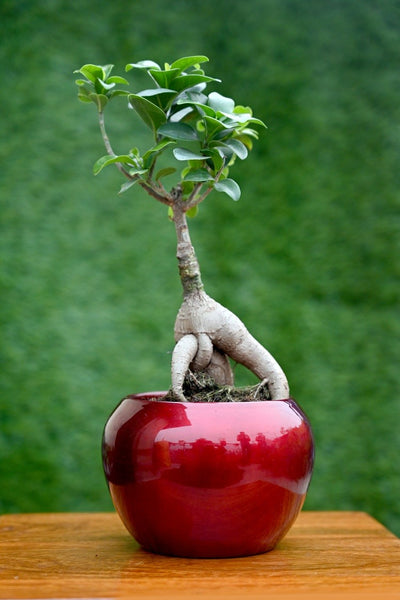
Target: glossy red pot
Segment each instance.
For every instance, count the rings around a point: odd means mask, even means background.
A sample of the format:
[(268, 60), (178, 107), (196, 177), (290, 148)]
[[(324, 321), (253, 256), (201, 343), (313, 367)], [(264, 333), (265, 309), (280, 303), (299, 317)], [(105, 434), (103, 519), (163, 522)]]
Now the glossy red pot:
[(114, 505), (127, 529), (144, 548), (155, 553), (187, 557), (231, 557), (258, 554), (272, 549), (288, 531), (302, 507), (311, 478), (314, 450), (311, 428), (304, 414), (293, 400), (248, 402), (244, 403), (177, 403), (162, 401), (165, 391), (128, 396), (120, 403), (106, 424), (103, 437), (103, 465)]

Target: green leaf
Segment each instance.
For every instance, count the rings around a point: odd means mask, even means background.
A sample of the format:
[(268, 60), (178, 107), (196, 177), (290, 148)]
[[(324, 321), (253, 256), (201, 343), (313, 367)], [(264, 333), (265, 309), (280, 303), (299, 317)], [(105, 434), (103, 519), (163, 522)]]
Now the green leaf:
[(225, 193), (235, 201), (237, 201), (240, 199), (241, 191), (239, 185), (233, 180), (228, 178), (221, 181), (215, 183), (214, 188), (217, 191)]
[(98, 112), (103, 112), (104, 108), (108, 102), (108, 97), (102, 94), (91, 93), (89, 96), (90, 100), (94, 102), (98, 108)]
[(195, 184), (194, 182), (182, 180), (180, 185), (181, 185), (182, 192), (184, 199), (185, 197), (187, 198), (192, 192), (194, 188)]
[(148, 155), (156, 152), (158, 153), (163, 150), (168, 146), (174, 144), (174, 141), (166, 139), (163, 139), (157, 144), (148, 150), (144, 155), (144, 157)]
[(149, 73), (159, 87), (164, 88), (170, 88), (170, 82), (181, 73), (181, 69), (173, 69), (165, 70), (153, 69), (149, 69)]
[(167, 118), (163, 110), (144, 97), (134, 94), (129, 94), (129, 102), (131, 105), (146, 124), (152, 129), (155, 135), (160, 126), (166, 122)]
[(162, 152), (167, 146), (174, 145), (175, 143), (174, 141), (167, 139), (163, 139), (162, 141), (155, 146), (149, 149), (143, 156), (143, 160), (144, 166), (149, 167), (151, 162), (154, 157)]
[(129, 174), (134, 177), (139, 177), (147, 173), (148, 171), (148, 169), (147, 168), (141, 169), (135, 168), (131, 168), (133, 169), (129, 169)]
[(224, 143), (224, 138), (227, 139), (235, 132), (235, 128), (227, 124), (225, 124), (226, 128), (224, 130), (220, 130), (215, 136), (215, 140), (219, 143)]
[(246, 159), (248, 155), (248, 150), (244, 144), (239, 140), (234, 138), (225, 141), (223, 145), (228, 147), (233, 150), (234, 153), (242, 160)]
[(251, 151), (253, 147), (253, 144), (252, 137), (258, 137), (256, 136), (252, 136), (245, 134), (241, 134), (238, 138), (246, 147), (249, 150), (247, 151)]
[(219, 140), (211, 142), (211, 146), (208, 150), (214, 150), (218, 152), (224, 159), (229, 159), (231, 158), (233, 154), (233, 150), (227, 145), (223, 142)]
[(236, 105), (233, 111), (234, 113), (239, 114), (247, 114), (251, 116), (253, 115), (253, 111), (252, 111), (251, 107), (248, 106)]
[(131, 63), (126, 65), (125, 69), (127, 72), (132, 69), (148, 70), (152, 68), (157, 68), (155, 69), (161, 70), (161, 68), (156, 62), (149, 60), (145, 60), (135, 63)]
[(106, 83), (111, 84), (109, 83), (120, 84), (127, 84), (128, 86), (129, 82), (126, 79), (120, 76), (112, 76), (107, 79)]
[(226, 115), (226, 116), (239, 123), (244, 124), (246, 125), (251, 123), (257, 125), (261, 126), (267, 129), (267, 125), (261, 120), (257, 118), (253, 117), (251, 117), (248, 113), (247, 115), (243, 114), (236, 115), (235, 113), (230, 113), (232, 114)]
[(93, 89), (93, 85), (92, 87), (91, 82), (89, 82), (85, 79), (86, 80), (80, 79), (76, 79), (75, 82), (78, 86), (83, 86), (87, 89), (88, 89), (88, 85), (90, 85), (91, 89)]
[(173, 89), (179, 92), (193, 87), (201, 83), (207, 83), (213, 81), (220, 82), (220, 80), (205, 75), (195, 74), (190, 74), (186, 75), (182, 75), (175, 78), (170, 84)]
[[(206, 104), (207, 100), (207, 96), (201, 92), (197, 91), (189, 90), (181, 92), (177, 98), (176, 103), (179, 104), (198, 104), (202, 105)], [(213, 113), (215, 117), (215, 112), (209, 107), (206, 108)]]
[(86, 94), (78, 93), (78, 98), (81, 102), (88, 103), (92, 103), (92, 100)]
[(194, 218), (198, 213), (199, 207), (200, 206), (196, 205), (190, 208), (190, 209), (186, 211), (186, 215), (190, 218)]
[(228, 178), (229, 172), (229, 166), (226, 166), (222, 171), (220, 179), (221, 182), (224, 179)]
[(214, 138), (218, 133), (225, 130), (229, 131), (231, 128), (216, 118), (205, 115), (202, 120), (205, 122), (207, 134), (207, 138), (210, 139)]
[(194, 107), (201, 116), (208, 116), (214, 118), (217, 116), (215, 111), (210, 107), (200, 102), (191, 101), (187, 99), (185, 93), (185, 97), (178, 96), (178, 98), (176, 101), (176, 105), (183, 105), (187, 106)]
[(125, 90), (114, 90), (109, 93), (109, 97), (110, 99), (117, 96), (129, 96), (130, 92)]
[(106, 154), (97, 160), (93, 167), (93, 172), (95, 176), (105, 167), (111, 164), (116, 163), (125, 163), (132, 164), (133, 162), (132, 158), (128, 155), (121, 155), (112, 157)]
[(259, 125), (265, 128), (266, 129), (268, 129), (267, 125), (261, 120), (257, 118), (252, 117), (248, 122), (257, 125)]
[(256, 139), (260, 138), (259, 137), (259, 132), (256, 130), (252, 128), (244, 127), (246, 128), (241, 128), (238, 137), (238, 139), (242, 139), (243, 136), (250, 136)]
[(103, 74), (103, 79), (107, 79), (109, 77), (114, 66), (113, 64), (106, 64), (108, 65), (104, 65), (101, 67), (103, 71), (104, 75)]
[(262, 127), (267, 128), (266, 124), (261, 120), (252, 116), (252, 111), (250, 107), (239, 106), (235, 106), (234, 110), (228, 112), (230, 113), (225, 115), (237, 122), (242, 124), (253, 123)]
[(193, 113), (193, 107), (191, 106), (187, 106), (183, 108), (182, 109), (172, 113), (169, 118), (170, 122), (176, 123), (181, 121), (182, 120), (191, 113)]
[(136, 94), (137, 95), (143, 97), (147, 97), (158, 96), (162, 94), (172, 94), (176, 95), (176, 91), (166, 88), (150, 88), (141, 91)]
[(138, 179), (134, 179), (127, 182), (122, 185), (119, 191), (119, 194), (123, 193), (138, 182)]
[(205, 116), (213, 118), (217, 117), (216, 113), (212, 108), (207, 105), (206, 105), (199, 103), (194, 103), (194, 105), (201, 116)]
[(95, 93), (94, 88), (94, 84), (86, 80), (77, 80), (76, 83), (79, 87), (78, 92), (78, 97), (82, 96), (86, 96), (86, 101), (88, 101), (92, 102), (92, 100), (90, 96)]
[(89, 64), (85, 64), (78, 70), (74, 71), (74, 73), (80, 73), (86, 77), (90, 81), (94, 83), (96, 82), (97, 78), (101, 79), (105, 77), (105, 71), (101, 66), (97, 65)]
[(197, 154), (185, 148), (176, 148), (172, 151), (176, 159), (180, 161), (193, 160), (204, 160), (205, 158), (202, 154)]
[(211, 92), (208, 97), (208, 105), (212, 107), (215, 111), (219, 111), (225, 113), (229, 113), (233, 112), (235, 105), (234, 100), (230, 98), (226, 97), (222, 95), (217, 92)]
[(223, 167), (225, 161), (224, 160), (225, 156), (223, 152), (216, 147), (215, 149), (212, 148), (208, 149), (206, 154), (211, 158), (207, 160), (209, 163), (212, 162), (212, 166), (215, 174), (216, 173)]
[(103, 80), (100, 78), (98, 78), (98, 82), (100, 82), (101, 86), (104, 90), (110, 90), (115, 87), (115, 83), (107, 83)]
[(199, 55), (200, 56), (193, 56), (183, 57), (173, 62), (170, 69), (179, 69), (181, 72), (189, 67), (201, 64), (209, 61), (208, 57)]
[(207, 157), (203, 157), (203, 160), (197, 159), (189, 160), (188, 163), (189, 167), (194, 170), (202, 167), (206, 158)]
[(130, 154), (137, 159), (141, 158), (140, 157), (140, 152), (138, 148), (136, 147), (134, 147), (130, 149)]
[(186, 181), (201, 182), (209, 181), (213, 180), (213, 178), (206, 169), (199, 169), (191, 171), (190, 171), (184, 176), (184, 180)]
[(165, 167), (167, 168), (160, 169), (157, 173), (155, 177), (155, 180), (158, 180), (162, 178), (172, 174), (176, 172), (176, 169), (171, 167)]
[(165, 112), (175, 96), (178, 95), (176, 91), (164, 88), (151, 88), (139, 92), (135, 95), (148, 99)]
[(158, 133), (164, 136), (172, 138), (177, 140), (196, 141), (198, 140), (198, 136), (196, 131), (189, 125), (184, 123), (178, 122), (167, 122), (158, 128)]

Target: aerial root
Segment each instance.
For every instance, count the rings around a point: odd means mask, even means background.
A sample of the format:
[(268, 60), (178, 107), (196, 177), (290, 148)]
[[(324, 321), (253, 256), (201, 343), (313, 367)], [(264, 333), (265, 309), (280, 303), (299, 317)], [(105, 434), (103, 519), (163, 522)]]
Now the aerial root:
[(206, 371), (213, 379), (217, 385), (233, 385), (234, 381), (233, 375), (229, 360), (226, 354), (213, 347), (212, 341), (207, 334), (201, 333), (196, 335), (192, 334), (187, 334), (180, 338), (176, 344), (172, 356), (171, 368), (172, 374), (172, 390), (179, 401), (187, 401), (182, 390), (185, 376), (189, 368), (194, 372)]
[(210, 375), (217, 385), (226, 386), (234, 386), (234, 377), (230, 362), (228, 356), (223, 352), (217, 348), (213, 346), (213, 351), (210, 363), (206, 369), (206, 372)]
[(196, 336), (198, 345), (196, 354), (192, 362), (191, 367), (193, 371), (201, 371), (207, 368), (211, 361), (213, 353), (213, 345), (211, 340), (209, 336), (205, 333), (198, 333)]
[(272, 400), (289, 399), (289, 386), (283, 370), (274, 358), (249, 332), (237, 316), (201, 291), (198, 292), (185, 298), (178, 313), (175, 325), (175, 336), (178, 348), (174, 351), (172, 367), (172, 389), (179, 398), (184, 398), (182, 390), (185, 374), (189, 367), (195, 371), (205, 371), (220, 385), (233, 385), (233, 376), (229, 358), (247, 368), (260, 379), (259, 391), (264, 387), (268, 388)]
[(185, 376), (190, 364), (196, 355), (198, 348), (198, 342), (196, 336), (192, 334), (187, 334), (181, 338), (176, 344), (173, 351), (171, 365), (172, 385), (172, 389), (176, 397), (181, 401), (187, 401), (183, 393), (182, 389)]

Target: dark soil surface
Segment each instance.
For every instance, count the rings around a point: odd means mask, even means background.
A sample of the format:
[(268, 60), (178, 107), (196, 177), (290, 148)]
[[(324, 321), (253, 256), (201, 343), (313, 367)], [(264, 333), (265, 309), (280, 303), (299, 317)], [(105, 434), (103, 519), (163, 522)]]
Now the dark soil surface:
[[(251, 386), (236, 388), (232, 386), (218, 386), (210, 376), (203, 372), (199, 372), (193, 373), (189, 370), (184, 380), (183, 390), (185, 397), (191, 402), (244, 402), (264, 400), (269, 400), (270, 396), (267, 384), (264, 382)], [(176, 399), (170, 390), (167, 395), (163, 400), (176, 401)]]

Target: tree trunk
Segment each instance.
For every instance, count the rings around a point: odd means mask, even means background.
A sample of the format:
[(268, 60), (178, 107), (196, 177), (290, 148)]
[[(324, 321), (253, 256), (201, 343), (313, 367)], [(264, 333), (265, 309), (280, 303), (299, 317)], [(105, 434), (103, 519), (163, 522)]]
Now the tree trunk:
[(191, 241), (186, 219), (185, 204), (179, 194), (173, 202), (173, 219), (175, 224), (177, 239), (177, 256), (180, 276), (183, 288), (183, 301), (175, 322), (175, 338), (176, 344), (172, 359), (172, 392), (180, 400), (186, 400), (182, 389), (185, 376), (189, 368), (195, 372), (205, 371), (220, 385), (229, 386), (233, 385), (233, 374), (228, 357), (248, 368), (266, 384), (272, 399), (283, 399), (289, 397), (289, 389), (286, 377), (280, 366), (268, 351), (253, 338), (239, 318), (207, 295), (204, 290), (198, 261)]

